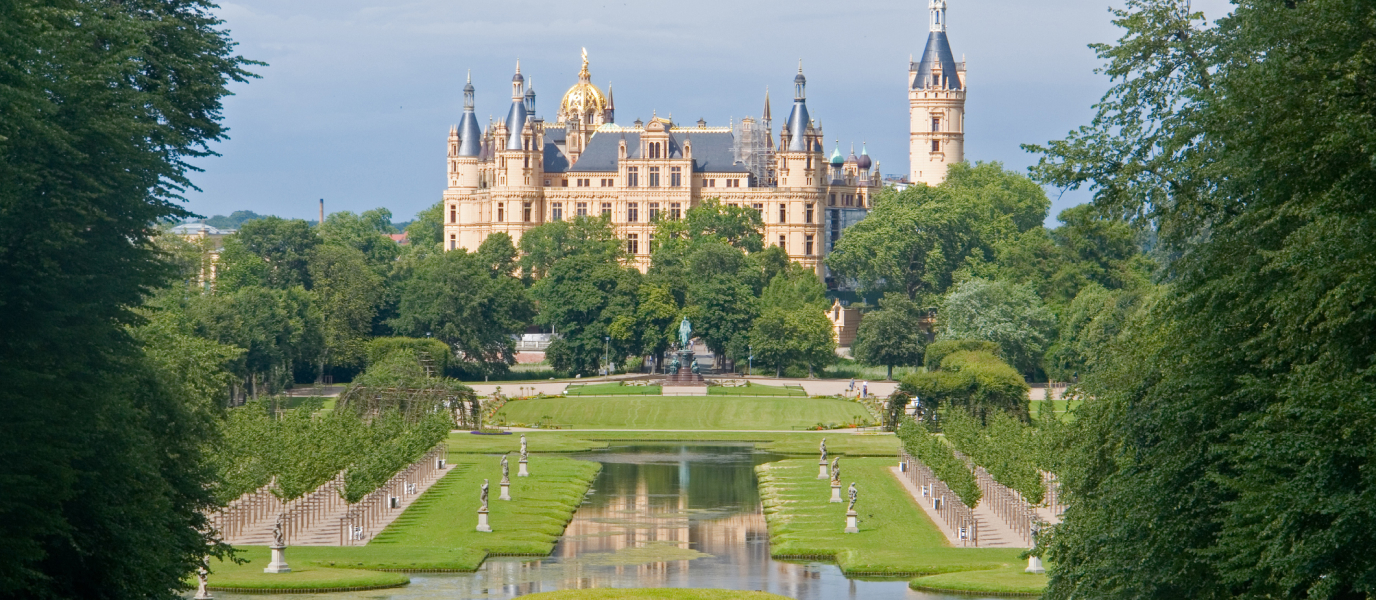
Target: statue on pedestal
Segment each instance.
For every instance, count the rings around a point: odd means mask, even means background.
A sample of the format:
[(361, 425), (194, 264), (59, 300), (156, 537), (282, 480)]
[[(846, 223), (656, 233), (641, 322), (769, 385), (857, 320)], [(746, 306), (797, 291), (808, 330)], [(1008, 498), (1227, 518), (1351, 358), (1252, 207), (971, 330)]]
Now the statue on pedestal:
[(826, 443), (826, 439), (824, 436), (821, 441), (820, 447), (821, 457), (821, 462), (825, 463), (828, 455)]
[(285, 513), (280, 514), (273, 527), (272, 532), (275, 547), (285, 547), (284, 530), (284, 525)]
[(527, 443), (526, 436), (522, 433), (520, 444), (520, 456), (522, 461), (527, 460)]
[(847, 512), (853, 512), (857, 500), (858, 494), (855, 482), (852, 482), (849, 487), (848, 492), (849, 502)]
[(480, 497), (482, 505), (481, 512), (485, 512), (488, 510), (489, 502), (489, 480), (484, 478), (484, 482), (481, 487)]
[(502, 478), (502, 482), (505, 483), (509, 482), (509, 466), (508, 459), (507, 455), (503, 455), (501, 462)]
[(831, 470), (831, 475), (833, 484), (839, 486), (840, 480), (839, 456), (832, 461)]
[(685, 316), (682, 320), (679, 327), (679, 342), (681, 350), (687, 350), (689, 347), (689, 342), (692, 336), (692, 329), (690, 321)]

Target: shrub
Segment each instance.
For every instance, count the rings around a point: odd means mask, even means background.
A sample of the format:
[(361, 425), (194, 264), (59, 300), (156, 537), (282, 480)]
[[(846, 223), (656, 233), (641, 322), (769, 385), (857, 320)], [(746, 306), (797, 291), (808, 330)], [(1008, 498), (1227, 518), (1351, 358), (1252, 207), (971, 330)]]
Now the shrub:
[(975, 507), (983, 496), (974, 476), (966, 464), (955, 456), (951, 448), (938, 437), (926, 431), (914, 421), (908, 420), (899, 428), (897, 435), (907, 452), (922, 462), (957, 495), (966, 506)]
[(928, 371), (934, 371), (939, 369), (943, 360), (949, 355), (958, 352), (966, 351), (985, 352), (996, 355), (1000, 352), (998, 344), (989, 341), (960, 339), (958, 340), (939, 340), (927, 345), (925, 351), (925, 365)]
[(427, 357), (433, 361), (436, 374), (442, 374), (455, 363), (452, 349), (442, 341), (431, 338), (387, 337), (379, 337), (369, 341), (365, 348), (367, 368), (371, 369), (376, 364), (384, 360), (393, 353), (400, 351), (410, 351), (416, 357)]
[(987, 426), (982, 426), (977, 419), (961, 411), (952, 411), (944, 420), (943, 427), (946, 437), (958, 450), (966, 455), (976, 464), (985, 468), (996, 481), (1017, 491), (1030, 503), (1037, 504), (1042, 501), (1045, 489), (1037, 464), (1039, 453), (1037, 439), (1038, 431), (1005, 412), (995, 412), (989, 417)]
[(1025, 421), (1029, 420), (1028, 386), (1016, 370), (989, 352), (959, 351), (945, 355), (940, 370), (913, 374), (903, 379), (899, 389), (917, 397), (929, 412), (943, 407), (962, 409), (984, 422), (992, 409), (1008, 412)]

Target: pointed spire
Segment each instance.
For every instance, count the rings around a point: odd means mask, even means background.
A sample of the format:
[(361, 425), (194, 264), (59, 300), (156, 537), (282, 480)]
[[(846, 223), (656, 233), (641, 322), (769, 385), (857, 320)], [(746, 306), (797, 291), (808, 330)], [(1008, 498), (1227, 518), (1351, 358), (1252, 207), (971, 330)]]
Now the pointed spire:
[(771, 111), (769, 91), (768, 85), (766, 89), (766, 94), (763, 113), (762, 116), (764, 122), (768, 123), (771, 119)]
[(607, 101), (607, 105), (605, 111), (604, 121), (607, 123), (614, 123), (614, 102), (611, 83), (610, 80), (608, 84)]

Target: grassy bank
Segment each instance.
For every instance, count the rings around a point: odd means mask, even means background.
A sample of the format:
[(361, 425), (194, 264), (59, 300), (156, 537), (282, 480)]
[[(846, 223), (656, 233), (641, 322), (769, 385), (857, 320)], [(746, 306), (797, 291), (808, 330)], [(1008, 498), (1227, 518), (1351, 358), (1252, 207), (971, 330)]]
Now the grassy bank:
[(835, 561), (848, 575), (946, 575), (922, 578), (923, 588), (1003, 594), (1036, 593), (1045, 583), (1045, 577), (1021, 573), (1020, 549), (954, 548), (890, 472), (893, 460), (877, 458), (842, 459), (843, 484), (857, 483), (860, 533), (844, 534), (846, 503), (830, 503), (830, 481), (817, 479), (817, 463), (811, 459), (787, 460), (758, 466), (762, 500), (770, 531), (772, 555), (777, 558), (821, 558)]
[(728, 395), (700, 397), (628, 396), (548, 398), (534, 398), (508, 401), (495, 417), (496, 422), (552, 425), (568, 429), (686, 429), (699, 430), (802, 429), (822, 423), (868, 423), (872, 419), (863, 406), (853, 401), (796, 397), (749, 397)]
[[(511, 460), (513, 502), (497, 500), (501, 475), (498, 458), (471, 454), (450, 454), (455, 468), (435, 484), (368, 545), (353, 547), (290, 547), (286, 555), (293, 574), (263, 574), (271, 552), (263, 546), (238, 547), (241, 557), (250, 561), (243, 565), (212, 563), (211, 585), (218, 588), (267, 589), (337, 589), (400, 585), (410, 581), (404, 575), (377, 571), (475, 571), (490, 554), (548, 555), (601, 466), (596, 463), (555, 456), (530, 456), (531, 478), (514, 477), (518, 466)], [(484, 478), (490, 480), (489, 520), (493, 533), (476, 532), (479, 486)]]
[(597, 588), (595, 589), (576, 589), (532, 594), (522, 597), (528, 600), (789, 600), (787, 597), (763, 592), (714, 589), (680, 588), (634, 588), (630, 589), (610, 588)]
[[(666, 432), (599, 432), (536, 431), (527, 433), (530, 452), (583, 452), (618, 445), (693, 442), (719, 443), (726, 442), (749, 443), (761, 450), (784, 454), (817, 455), (821, 439), (825, 436), (831, 453), (852, 456), (895, 456), (898, 446), (897, 438), (891, 434), (856, 434), (849, 432), (788, 432), (730, 433), (706, 431)], [(519, 435), (475, 435), (465, 432), (451, 433), (447, 440), (451, 453), (492, 453), (515, 452), (519, 450)]]

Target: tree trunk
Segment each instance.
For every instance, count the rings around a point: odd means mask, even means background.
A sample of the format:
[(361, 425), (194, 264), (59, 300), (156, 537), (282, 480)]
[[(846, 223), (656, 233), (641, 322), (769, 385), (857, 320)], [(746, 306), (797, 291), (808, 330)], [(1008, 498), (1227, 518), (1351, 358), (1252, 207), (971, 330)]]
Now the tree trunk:
[(782, 378), (782, 365), (776, 365), (776, 378)]
[(887, 376), (886, 380), (893, 380), (893, 365), (887, 365)]

